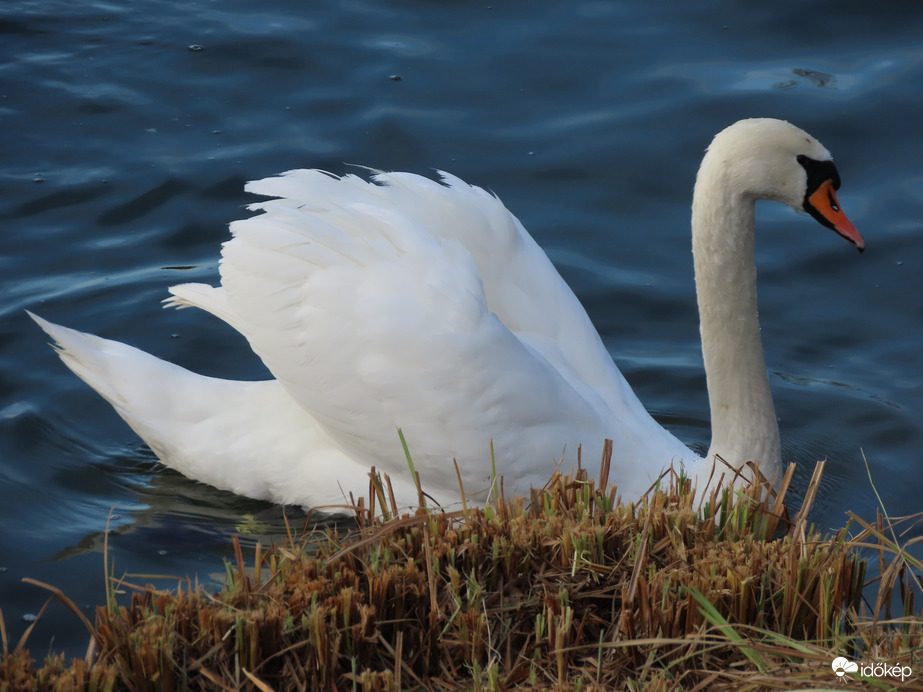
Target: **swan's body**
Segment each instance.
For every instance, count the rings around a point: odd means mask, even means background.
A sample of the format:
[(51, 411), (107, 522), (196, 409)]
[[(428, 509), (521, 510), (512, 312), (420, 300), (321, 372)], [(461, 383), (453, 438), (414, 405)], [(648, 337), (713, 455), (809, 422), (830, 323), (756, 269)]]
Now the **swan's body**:
[(233, 237), (222, 250), (220, 287), (188, 283), (171, 288), (171, 305), (203, 308), (242, 332), (276, 379), (253, 383), (205, 378), (124, 345), (37, 320), (54, 340), (65, 363), (110, 402), (164, 463), (191, 477), (250, 497), (307, 506), (342, 505), (349, 492), (364, 493), (371, 465), (390, 476), (398, 502), (411, 506), (418, 498), (396, 430), (402, 428), (425, 490), (439, 503), (449, 505), (460, 496), (454, 458), (469, 500), (482, 502), (491, 479), (490, 441), (507, 495), (545, 484), (555, 466), (572, 467), (580, 444), (584, 459), (598, 459), (605, 438), (615, 443), (610, 477), (629, 500), (643, 494), (671, 463), (706, 482), (717, 454), (737, 467), (752, 459), (770, 476), (780, 467), (779, 436), (759, 337), (753, 252), (753, 206), (756, 198), (775, 199), (808, 211), (862, 249), (862, 239), (838, 208), (833, 190), (840, 184), (827, 151), (809, 135), (781, 120), (748, 120), (717, 135), (699, 169), (693, 205), (693, 244), (704, 354), (712, 412), (713, 442), (706, 459), (700, 458), (651, 418), (613, 363), (581, 305), (533, 239), (495, 196), (443, 173), (441, 183), (406, 173), (376, 174), (373, 182), (302, 170), (248, 184), (248, 191), (276, 199), (251, 205), (264, 213), (231, 225)]

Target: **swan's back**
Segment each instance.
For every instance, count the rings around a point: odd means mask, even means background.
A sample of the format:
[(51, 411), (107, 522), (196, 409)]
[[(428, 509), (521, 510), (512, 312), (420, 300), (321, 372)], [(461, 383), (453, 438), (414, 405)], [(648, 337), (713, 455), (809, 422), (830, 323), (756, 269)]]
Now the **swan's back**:
[[(586, 383), (605, 395), (621, 377), (582, 306), (538, 245), (498, 198), (449, 174), (440, 171), (441, 183), (410, 173), (375, 173), (372, 183), (353, 175), (338, 177), (316, 170), (294, 170), (283, 175), (249, 183), (246, 190), (275, 199), (251, 205), (250, 210), (262, 210), (265, 214), (231, 224), (233, 234), (264, 238), (269, 226), (290, 224), (295, 236), (309, 241), (312, 237), (335, 246), (345, 255), (370, 264), (404, 262), (410, 269), (423, 270), (412, 262), (423, 259), (427, 250), (465, 263), (474, 262), (455, 278), (472, 282), (460, 296), (447, 290), (456, 288), (446, 281), (438, 298), (448, 310), (457, 301), (477, 297), (477, 312), (485, 308), (557, 368), (574, 376), (574, 384)], [(223, 282), (233, 244), (233, 240), (226, 251), (221, 273)], [(340, 260), (327, 256), (328, 268)]]
[[(302, 169), (248, 184), (248, 191), (271, 198), (251, 205), (254, 217), (231, 224), (232, 238), (223, 245), (220, 267), (221, 285), (184, 284), (171, 288), (173, 306), (204, 308), (243, 333), (277, 381), (260, 384), (210, 380), (131, 349), (42, 322), (59, 346), (64, 362), (109, 400), (164, 463), (192, 476), (245, 495), (308, 505), (333, 502), (365, 490), (371, 466), (392, 476), (399, 504), (414, 504), (417, 498), (396, 429), (402, 429), (426, 490), (443, 506), (458, 500), (459, 488), (455, 460), (469, 501), (483, 502), (495, 467), (509, 495), (543, 485), (556, 468), (572, 469), (580, 445), (587, 464), (595, 468), (606, 437), (614, 441), (611, 475), (625, 497), (640, 496), (671, 462), (699, 460), (649, 416), (618, 371), (581, 305), (541, 249), (495, 196), (444, 173), (441, 182), (406, 173), (376, 173), (372, 180)], [(155, 372), (154, 378), (120, 376), (125, 372)], [(156, 401), (169, 401), (169, 410), (159, 416)], [(116, 368), (108, 354), (119, 354)]]
[[(354, 176), (335, 177), (317, 170), (302, 170), (248, 184), (248, 191), (275, 198), (250, 206), (263, 214), (231, 224), (233, 239), (224, 245), (220, 267), (223, 309), (289, 393), (354, 458), (380, 467), (383, 450), (391, 457), (394, 473), (404, 470), (394, 428), (402, 427), (413, 450), (421, 450), (425, 481), (457, 486), (452, 459), (456, 457), (471, 484), (485, 483), (490, 473), (487, 449), (492, 440), (509, 487), (525, 492), (530, 484), (541, 484), (566, 451), (571, 464), (581, 443), (594, 464), (605, 437), (614, 438), (625, 481), (638, 479), (641, 457), (657, 456), (653, 477), (672, 460), (691, 456), (686, 448), (651, 419), (612, 362), (586, 312), (540, 248), (496, 197), (445, 173), (441, 183), (407, 173), (375, 174), (373, 183)], [(640, 473), (638, 494), (650, 485), (651, 476)]]

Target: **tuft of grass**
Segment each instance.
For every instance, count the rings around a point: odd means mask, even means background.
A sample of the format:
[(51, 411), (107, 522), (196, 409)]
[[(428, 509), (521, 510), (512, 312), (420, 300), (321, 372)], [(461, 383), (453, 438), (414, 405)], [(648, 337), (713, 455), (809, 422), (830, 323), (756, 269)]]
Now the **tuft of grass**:
[[(11, 651), (0, 614), (0, 692), (7, 690), (406, 690), (662, 690), (820, 689), (841, 686), (830, 665), (835, 657), (913, 667), (918, 674), (904, 683), (918, 685), (923, 667), (923, 619), (913, 608), (921, 565), (907, 552), (917, 538), (901, 543), (899, 535), (920, 518), (893, 519), (881, 514), (869, 523), (851, 516), (860, 533), (852, 538), (846, 528), (824, 536), (808, 523), (808, 511), (821, 483), (822, 463), (793, 519), (784, 499), (794, 470), (790, 467), (775, 494), (765, 479), (744, 489), (716, 488), (701, 502), (688, 479), (670, 472), (639, 502), (623, 504), (609, 479), (610, 445), (595, 481), (582, 469), (571, 475), (557, 473), (528, 499), (504, 497), (502, 478), (495, 478), (491, 507), (445, 512), (433, 507), (400, 514), (387, 478), (371, 471), (369, 494), (354, 504), (354, 526), (349, 532), (289, 533), (285, 546), (255, 546), (252, 558), (245, 557), (237, 539), (224, 590), (212, 594), (185, 580), (170, 592), (111, 580), (112, 603), (98, 607), (88, 656), (67, 666), (57, 657), (34, 667), (23, 639)], [(869, 688), (897, 689), (899, 679), (868, 679)], [(865, 554), (873, 556), (879, 577), (867, 583)], [(38, 583), (66, 604), (61, 590)], [(114, 595), (128, 591), (131, 597), (120, 606)], [(874, 600), (863, 597), (877, 586)]]

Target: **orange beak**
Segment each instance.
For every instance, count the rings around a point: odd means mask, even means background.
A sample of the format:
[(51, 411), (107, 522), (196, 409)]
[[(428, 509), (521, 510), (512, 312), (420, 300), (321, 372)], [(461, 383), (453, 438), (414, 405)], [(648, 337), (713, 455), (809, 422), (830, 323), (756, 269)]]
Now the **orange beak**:
[(838, 202), (832, 180), (826, 180), (806, 199), (816, 213), (827, 225), (852, 244), (861, 252), (865, 247), (864, 239), (842, 211)]

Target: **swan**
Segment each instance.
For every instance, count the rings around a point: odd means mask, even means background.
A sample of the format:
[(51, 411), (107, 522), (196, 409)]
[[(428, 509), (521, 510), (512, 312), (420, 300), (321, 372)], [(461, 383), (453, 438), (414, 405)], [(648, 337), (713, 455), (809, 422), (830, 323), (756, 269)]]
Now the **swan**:
[(755, 199), (771, 199), (804, 211), (863, 251), (864, 241), (836, 201), (840, 178), (828, 152), (817, 140), (792, 124), (777, 119), (746, 119), (717, 134), (706, 151), (696, 178), (692, 207), (692, 250), (712, 431), (709, 453), (701, 458), (649, 415), (613, 362), (581, 304), (531, 236), (496, 196), (441, 171), (439, 182), (408, 173), (336, 176), (319, 170), (296, 170), (247, 184), (246, 190), (269, 199), (248, 206), (260, 214), (232, 223), (221, 253), (219, 287), (190, 282), (171, 287), (166, 305), (204, 309), (243, 334), (275, 379), (253, 383), (204, 377), (129, 346), (59, 326), (29, 313), (51, 338), (63, 363), (107, 400), (164, 464), (202, 482), (252, 498), (311, 507), (343, 507), (351, 493), (364, 494), (372, 465), (390, 477), (397, 503), (409, 507), (419, 500), (396, 429), (401, 428), (425, 491), (443, 507), (459, 502), (462, 490), (469, 503), (485, 502), (495, 468), (508, 495), (544, 485), (555, 468), (573, 467), (580, 444), (584, 459), (598, 459), (606, 437), (614, 441), (610, 476), (624, 499), (638, 499), (671, 464), (705, 484), (719, 457), (746, 475), (745, 461), (755, 461), (768, 478), (781, 469), (779, 434), (759, 332), (753, 243)]

